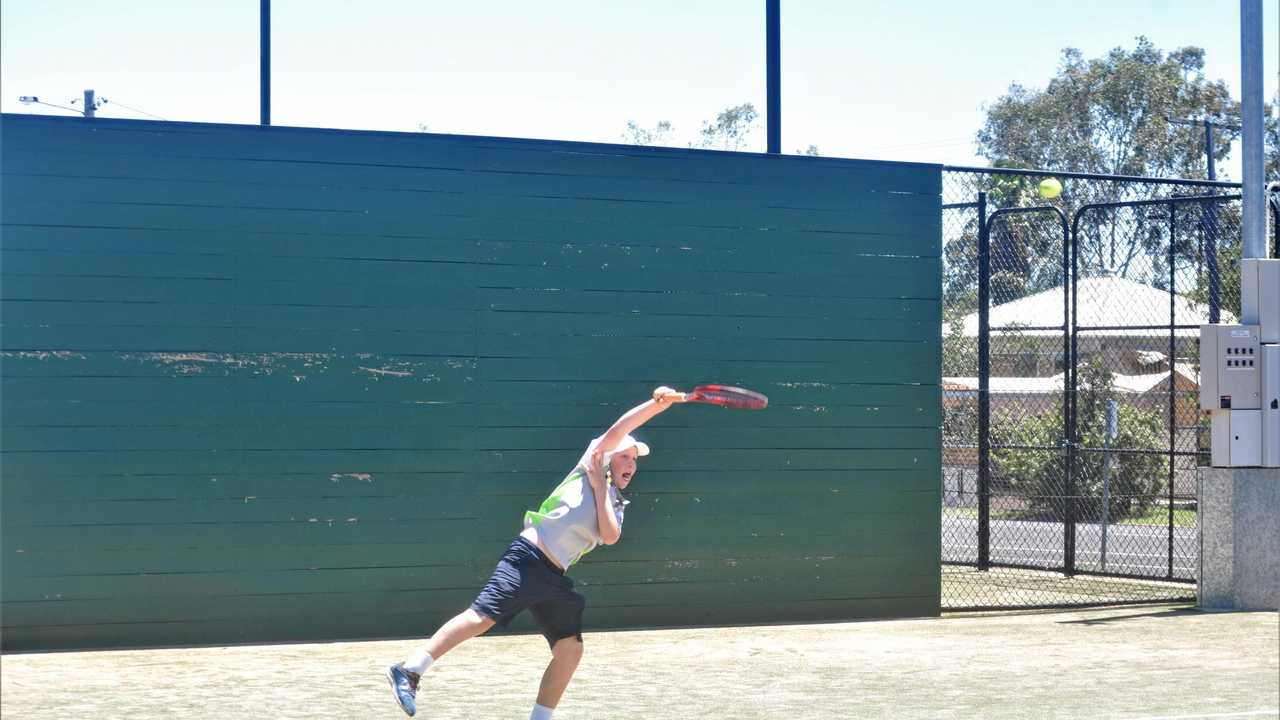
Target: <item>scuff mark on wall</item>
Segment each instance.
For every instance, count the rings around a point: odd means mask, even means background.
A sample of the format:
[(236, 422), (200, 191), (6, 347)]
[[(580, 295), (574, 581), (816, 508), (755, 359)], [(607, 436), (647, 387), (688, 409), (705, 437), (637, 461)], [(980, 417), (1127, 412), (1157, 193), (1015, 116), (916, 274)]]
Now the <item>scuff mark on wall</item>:
[(332, 474), (330, 478), (332, 482), (337, 483), (344, 479), (349, 479), (372, 483), (375, 477), (370, 473), (363, 473), (357, 472), (355, 473), (338, 473)]
[(118, 353), (117, 358), (122, 361), (156, 365), (168, 368), (180, 375), (203, 375), (220, 368), (225, 376), (239, 370), (246, 370), (253, 376), (272, 375), (285, 370), (297, 380), (307, 377), (302, 371), (325, 371), (334, 356), (326, 353), (228, 353), (206, 352), (152, 352), (148, 353)]
[(70, 351), (5, 351), (0, 353), (0, 358), (9, 359), (40, 360), (44, 361), (76, 359), (82, 360), (86, 358), (84, 354)]

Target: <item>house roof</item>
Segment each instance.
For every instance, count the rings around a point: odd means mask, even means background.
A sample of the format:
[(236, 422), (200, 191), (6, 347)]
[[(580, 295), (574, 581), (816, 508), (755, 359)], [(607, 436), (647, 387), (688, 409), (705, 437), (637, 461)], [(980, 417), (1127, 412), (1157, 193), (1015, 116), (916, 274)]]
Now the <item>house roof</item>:
[[(1112, 276), (1086, 278), (1079, 281), (1077, 299), (1081, 327), (1124, 327), (1120, 330), (1088, 331), (1087, 335), (1105, 335), (1126, 337), (1169, 336), (1168, 329), (1129, 329), (1133, 326), (1169, 326), (1170, 296), (1168, 292), (1130, 279)], [(989, 318), (990, 328), (1011, 330), (1021, 327), (1052, 327), (1064, 325), (1064, 287), (1058, 287), (992, 307)], [(1198, 337), (1198, 325), (1209, 323), (1209, 307), (1180, 294), (1174, 294), (1174, 324), (1195, 327), (1175, 331), (1175, 335), (1182, 337)], [(978, 329), (978, 312), (963, 317), (963, 332), (966, 337), (976, 337)], [(1029, 336), (1046, 336), (1061, 335), (1061, 330), (1027, 330), (1020, 333)], [(1232, 314), (1222, 309), (1220, 322), (1227, 324), (1237, 322)]]
[[(990, 377), (989, 382), (989, 392), (993, 395), (1044, 395), (1062, 392), (1064, 385), (1064, 373), (1046, 377)], [(1113, 388), (1119, 393), (1140, 394), (1153, 390), (1169, 379), (1169, 371), (1132, 375), (1112, 373)], [(963, 397), (978, 392), (978, 377), (943, 377), (943, 393), (948, 397)], [(1181, 388), (1198, 388), (1198, 373), (1195, 367), (1187, 363), (1176, 363), (1175, 373), (1180, 376), (1178, 384)]]

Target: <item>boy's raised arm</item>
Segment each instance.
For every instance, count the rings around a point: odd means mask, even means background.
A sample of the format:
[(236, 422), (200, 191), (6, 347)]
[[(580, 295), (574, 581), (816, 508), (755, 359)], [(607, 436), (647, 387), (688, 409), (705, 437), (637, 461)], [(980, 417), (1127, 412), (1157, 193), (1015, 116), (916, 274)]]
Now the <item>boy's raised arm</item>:
[(674, 403), (685, 401), (685, 395), (667, 386), (661, 386), (654, 390), (651, 399), (631, 409), (618, 418), (606, 432), (598, 446), (604, 452), (616, 447), (623, 438), (655, 416), (669, 408)]

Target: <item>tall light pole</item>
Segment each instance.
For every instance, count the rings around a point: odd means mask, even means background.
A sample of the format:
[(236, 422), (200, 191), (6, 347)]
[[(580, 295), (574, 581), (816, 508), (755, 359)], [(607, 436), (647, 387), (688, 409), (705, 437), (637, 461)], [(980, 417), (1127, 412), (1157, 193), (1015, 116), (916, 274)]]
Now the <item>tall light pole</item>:
[(1241, 0), (1241, 52), (1242, 140), (1243, 160), (1242, 165), (1243, 201), (1242, 205), (1243, 241), (1243, 258), (1266, 258), (1265, 243), (1266, 208), (1264, 195), (1263, 94), (1263, 63), (1262, 0)]
[(271, 8), (271, 0), (260, 0), (260, 125), (270, 125), (271, 93), (270, 81), (271, 77), (271, 34), (270, 30)]
[(781, 145), (780, 56), (780, 0), (766, 0), (766, 34), (767, 98), (766, 107), (767, 153), (779, 154)]

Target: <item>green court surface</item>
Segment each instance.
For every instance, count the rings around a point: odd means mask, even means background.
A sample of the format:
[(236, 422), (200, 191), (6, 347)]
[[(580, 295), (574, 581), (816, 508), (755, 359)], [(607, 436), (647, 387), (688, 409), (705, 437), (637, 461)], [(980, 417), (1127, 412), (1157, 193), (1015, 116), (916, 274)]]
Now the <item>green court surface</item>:
[[(560, 720), (592, 718), (1079, 718), (1190, 720), (1275, 719), (1280, 701), (1277, 613), (1203, 613), (1182, 604), (1080, 611), (953, 615), (940, 618), (825, 624), (587, 633), (584, 660), (556, 716)], [(0, 711), (5, 718), (404, 718), (392, 701), (382, 673), (386, 664), (405, 656), (415, 640), (373, 642), (5, 655)], [(456, 649), (427, 674), (420, 696), (420, 718), (526, 718), (548, 653), (541, 637), (509, 634), (482, 637)]]

